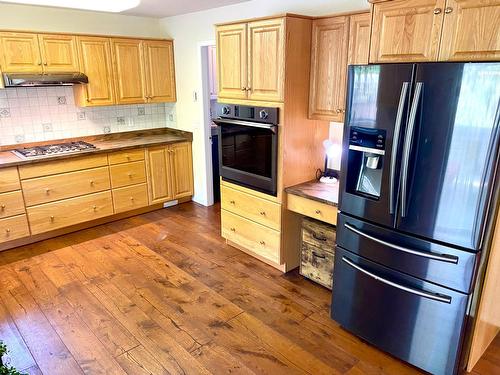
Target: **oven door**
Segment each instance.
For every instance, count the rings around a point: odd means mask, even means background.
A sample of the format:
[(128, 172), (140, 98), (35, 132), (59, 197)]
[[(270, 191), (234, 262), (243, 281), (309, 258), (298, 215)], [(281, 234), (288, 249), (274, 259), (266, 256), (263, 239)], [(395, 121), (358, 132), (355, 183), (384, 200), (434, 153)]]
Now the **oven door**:
[(218, 125), (219, 137), (219, 158), (220, 174), (224, 180), (276, 196), (277, 188), (277, 125), (229, 119), (218, 118), (213, 121)]

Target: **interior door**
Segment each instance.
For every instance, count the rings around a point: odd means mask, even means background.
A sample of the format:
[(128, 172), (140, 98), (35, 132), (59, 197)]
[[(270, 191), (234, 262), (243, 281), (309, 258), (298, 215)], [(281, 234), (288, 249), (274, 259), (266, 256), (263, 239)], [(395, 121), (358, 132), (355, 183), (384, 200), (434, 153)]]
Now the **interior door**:
[(53, 72), (57, 73), (66, 72), (80, 72), (78, 57), (76, 36), (62, 35), (40, 34), (39, 39), (40, 48), (43, 62), (43, 69), (45, 73)]
[(481, 246), (485, 220), (492, 188), (499, 144), (500, 94), (500, 63), (432, 63), (418, 65), (416, 70), (415, 91), (406, 134), (401, 177), (401, 193), (398, 228), (415, 235), (448, 243), (478, 251)]
[[(340, 184), (340, 210), (347, 214), (388, 226), (394, 226), (399, 174), (399, 162), (402, 143), (402, 133), (406, 123), (414, 64), (386, 64), (384, 65), (370, 65), (350, 66), (348, 73), (347, 111), (344, 129), (343, 153)], [(376, 196), (370, 196), (359, 190), (359, 185), (366, 162), (363, 160), (362, 151), (367, 145), (362, 143), (358, 130), (369, 134), (375, 132), (382, 137), (381, 142), (385, 142), (384, 155), (380, 156), (377, 165), (379, 187)], [(351, 143), (358, 143), (354, 147)]]
[(144, 41), (144, 50), (146, 62), (146, 77), (148, 98), (148, 102), (154, 103), (165, 102), (174, 102), (176, 99), (176, 91), (174, 66), (173, 45), (173, 41)]

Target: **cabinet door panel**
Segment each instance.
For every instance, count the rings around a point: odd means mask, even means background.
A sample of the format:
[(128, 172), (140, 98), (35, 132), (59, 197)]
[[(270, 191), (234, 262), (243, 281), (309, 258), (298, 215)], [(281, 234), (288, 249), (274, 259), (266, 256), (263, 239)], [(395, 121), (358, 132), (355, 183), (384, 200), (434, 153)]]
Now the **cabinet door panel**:
[(2, 69), (4, 73), (42, 73), (42, 63), (37, 34), (21, 33), (6, 33), (0, 33), (0, 53)]
[(174, 66), (173, 41), (145, 41), (144, 47), (146, 66), (146, 73), (147, 91), (149, 98), (149, 102), (174, 102), (176, 99), (176, 91)]
[(416, 0), (412, 1), (402, 0), (396, 0), (374, 4), (373, 9), (372, 38), (371, 36), (370, 63), (389, 62), (401, 62), (436, 61), (438, 56), (441, 33), (444, 14), (445, 0)]
[(165, 202), (173, 199), (171, 175), (171, 166), (169, 149), (166, 145), (161, 147), (149, 148), (147, 151), (148, 186), (149, 192), (149, 200), (150, 204)]
[(171, 160), (172, 184), (174, 199), (176, 199), (193, 195), (193, 181), (192, 158), (191, 142), (188, 142), (171, 145)]
[(112, 39), (112, 51), (114, 68), (115, 88), (117, 103), (123, 104), (145, 103), (145, 83), (142, 44), (141, 40), (123, 39)]
[(446, 5), (446, 11), (444, 19), (443, 31), (439, 59), (445, 61), (496, 60), (500, 59), (500, 0), (447, 0)]
[(284, 76), (285, 56), (284, 52), (285, 42), (285, 20), (282, 18), (278, 19), (252, 22), (248, 24), (249, 41), (248, 45), (249, 67), (248, 77), (249, 87), (249, 99), (256, 100), (283, 101), (284, 87)]
[(69, 35), (61, 35), (39, 34), (39, 41), (43, 64), (43, 68), (44, 72), (80, 72), (78, 57), (76, 37)]
[(245, 89), (247, 85), (247, 26), (244, 22), (243, 24), (220, 26), (217, 29), (217, 55), (218, 75), (219, 97), (224, 98), (247, 99), (247, 92)]
[(311, 62), (311, 74), (309, 112), (309, 117), (316, 119), (320, 119), (332, 121), (343, 121), (343, 113), (345, 98), (345, 94), (347, 70), (347, 61), (348, 39), (349, 24), (348, 17), (341, 16), (323, 19), (313, 21)]
[(370, 37), (371, 25), (371, 13), (363, 13), (350, 16), (349, 19), (349, 43), (348, 64), (368, 64), (369, 58)]
[(111, 54), (111, 46), (109, 38), (91, 37), (79, 37), (78, 41), (80, 62), (80, 66), (83, 73), (87, 75), (89, 79), (89, 84), (75, 88), (83, 91), (83, 97), (79, 104), (83, 106), (111, 105), (115, 103)]

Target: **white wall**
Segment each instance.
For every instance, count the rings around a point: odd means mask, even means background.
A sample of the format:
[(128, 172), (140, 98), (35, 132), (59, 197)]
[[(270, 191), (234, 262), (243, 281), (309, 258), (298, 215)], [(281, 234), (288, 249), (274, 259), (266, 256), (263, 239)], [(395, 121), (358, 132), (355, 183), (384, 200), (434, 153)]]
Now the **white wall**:
[[(322, 15), (348, 11), (369, 9), (368, 2), (364, 0), (254, 0), (247, 2), (184, 15), (165, 18), (161, 20), (161, 26), (166, 36), (174, 38), (175, 43), (175, 56), (177, 87), (177, 126), (182, 129), (193, 132), (193, 149), (195, 178), (195, 200), (204, 204), (207, 200), (205, 157), (205, 148), (207, 143), (203, 135), (202, 112), (203, 108), (202, 104), (193, 101), (193, 91), (201, 92), (199, 43), (215, 39), (214, 24), (228, 21), (281, 14), (286, 12), (309, 15)], [(332, 125), (337, 129), (342, 129), (339, 125)]]
[(128, 16), (111, 13), (82, 11), (45, 7), (32, 6), (9, 4), (2, 3), (0, 6), (0, 29), (19, 30), (27, 30), (53, 32), (67, 32), (112, 35), (153, 37), (160, 37), (164, 35), (158, 19), (144, 17)]

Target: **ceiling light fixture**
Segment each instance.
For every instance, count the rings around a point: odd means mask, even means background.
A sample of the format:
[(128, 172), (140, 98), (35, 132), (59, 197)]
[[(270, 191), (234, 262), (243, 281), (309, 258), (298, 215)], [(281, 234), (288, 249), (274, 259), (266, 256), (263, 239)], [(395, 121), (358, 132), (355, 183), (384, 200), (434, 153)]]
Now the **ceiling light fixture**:
[(54, 7), (71, 8), (76, 9), (109, 12), (121, 12), (135, 7), (139, 5), (141, 0), (1, 0), (1, 2), (13, 3), (27, 5), (47, 6)]

